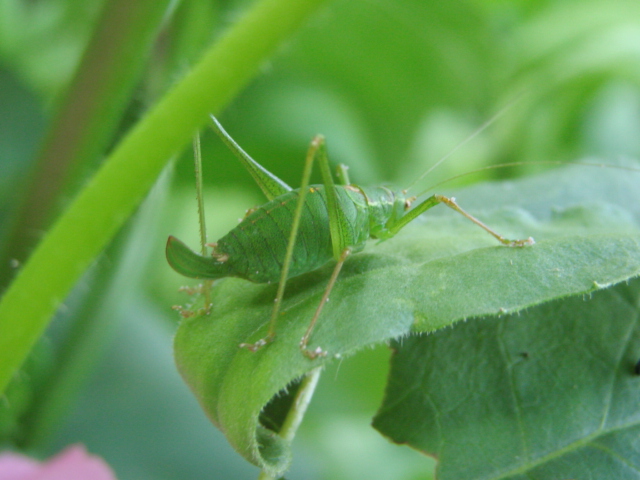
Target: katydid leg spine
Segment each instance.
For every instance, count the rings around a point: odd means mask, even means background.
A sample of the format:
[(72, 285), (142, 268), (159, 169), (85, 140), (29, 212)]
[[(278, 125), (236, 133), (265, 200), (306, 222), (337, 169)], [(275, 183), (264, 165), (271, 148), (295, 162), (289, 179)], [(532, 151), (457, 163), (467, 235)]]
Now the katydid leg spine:
[[(301, 188), (295, 190), (261, 166), (239, 147), (213, 116), (213, 128), (252, 175), (269, 200), (265, 205), (258, 207), (216, 243), (211, 258), (197, 254), (174, 237), (169, 237), (166, 250), (168, 262), (177, 272), (189, 277), (211, 279), (234, 276), (258, 283), (278, 282), (278, 290), (266, 336), (254, 343), (242, 343), (242, 347), (255, 351), (272, 341), (275, 336), (277, 319), (287, 279), (316, 269), (333, 259), (337, 262), (316, 312), (300, 342), (302, 353), (312, 359), (327, 354), (322, 348), (309, 349), (308, 344), (314, 328), (342, 267), (348, 256), (363, 249), (369, 238), (384, 240), (392, 237), (420, 214), (440, 203), (447, 205), (484, 229), (504, 245), (520, 247), (533, 244), (533, 239), (519, 240), (506, 239), (460, 208), (454, 200), (440, 195), (432, 195), (411, 210), (411, 203), (417, 199), (407, 195), (406, 191), (393, 192), (385, 187), (364, 187), (348, 184), (335, 185), (329, 167), (324, 138), (320, 136), (314, 138), (307, 154)], [(324, 184), (308, 186), (314, 160), (318, 161)], [(343, 182), (348, 181), (347, 169), (343, 166), (339, 177)]]

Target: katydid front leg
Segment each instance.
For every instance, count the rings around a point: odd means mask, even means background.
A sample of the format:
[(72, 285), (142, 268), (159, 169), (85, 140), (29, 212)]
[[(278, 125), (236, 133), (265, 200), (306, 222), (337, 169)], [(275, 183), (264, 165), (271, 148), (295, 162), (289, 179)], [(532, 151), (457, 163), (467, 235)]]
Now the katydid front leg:
[[(320, 347), (313, 349), (308, 349), (308, 343), (317, 321), (323, 309), (336, 282), (342, 267), (347, 258), (352, 252), (352, 247), (356, 242), (352, 235), (351, 231), (347, 226), (349, 222), (339, 203), (335, 185), (332, 178), (324, 140), (321, 136), (321, 142), (318, 149), (318, 159), (327, 198), (327, 207), (329, 218), (329, 226), (334, 257), (337, 262), (317, 309), (299, 345), (302, 353), (310, 359), (314, 359), (321, 356), (326, 356), (327, 352)], [(349, 182), (347, 166), (341, 165), (338, 170), (341, 182)]]
[(451, 198), (436, 194), (428, 198), (413, 209), (408, 212), (393, 225), (388, 228), (388, 234), (387, 238), (393, 237), (405, 226), (427, 210), (441, 203), (456, 211), (483, 229), (499, 241), (502, 245), (514, 247), (521, 247), (533, 245), (535, 241), (532, 237), (522, 240), (513, 240), (507, 239), (464, 210), (456, 203), (455, 198)]

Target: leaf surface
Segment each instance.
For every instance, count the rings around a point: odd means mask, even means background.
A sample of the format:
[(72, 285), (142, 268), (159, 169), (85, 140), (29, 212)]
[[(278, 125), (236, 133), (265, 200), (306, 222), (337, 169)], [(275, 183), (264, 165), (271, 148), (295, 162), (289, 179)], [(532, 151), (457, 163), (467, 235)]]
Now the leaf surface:
[[(230, 278), (216, 283), (212, 296), (213, 308), (209, 316), (189, 318), (181, 323), (174, 342), (178, 367), (212, 421), (226, 434), (232, 445), (250, 461), (277, 474), (285, 470), (289, 460), (287, 445), (259, 423), (260, 413), (272, 397), (317, 365), (354, 352), (361, 348), (416, 332), (430, 332), (467, 318), (509, 313), (555, 299), (588, 293), (636, 276), (640, 273), (640, 234), (638, 216), (640, 174), (611, 169), (603, 170), (584, 167), (556, 171), (532, 179), (481, 186), (460, 192), (457, 202), (510, 239), (534, 236), (538, 243), (530, 248), (509, 248), (496, 245), (495, 240), (469, 221), (442, 206), (429, 211), (394, 238), (354, 255), (345, 265), (310, 341), (311, 348), (318, 345), (330, 353), (327, 358), (310, 361), (299, 352), (298, 344), (320, 300), (333, 264), (289, 281), (275, 341), (255, 354), (237, 347), (241, 342), (254, 342), (265, 335), (277, 285), (257, 285)], [(605, 193), (603, 200), (575, 184), (595, 184)]]
[(640, 479), (639, 435), (640, 431), (640, 411), (637, 400), (640, 394), (640, 376), (633, 373), (640, 351), (640, 328), (639, 319), (640, 280), (594, 293), (592, 298), (574, 297), (537, 306), (521, 314), (464, 323), (428, 336), (414, 336), (398, 341), (384, 403), (374, 421), (374, 427), (398, 443), (405, 443), (439, 459), (437, 479), (465, 480), (547, 480), (563, 478)]

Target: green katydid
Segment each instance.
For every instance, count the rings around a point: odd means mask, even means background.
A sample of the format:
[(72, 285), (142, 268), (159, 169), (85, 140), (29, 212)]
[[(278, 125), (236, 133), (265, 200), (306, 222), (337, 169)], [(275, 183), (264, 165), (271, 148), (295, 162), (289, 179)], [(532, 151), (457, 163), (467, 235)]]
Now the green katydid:
[[(433, 195), (411, 208), (417, 197), (407, 195), (406, 189), (394, 192), (385, 187), (361, 187), (350, 183), (345, 165), (338, 169), (339, 185), (335, 184), (330, 170), (324, 138), (316, 135), (307, 152), (301, 187), (295, 190), (256, 162), (233, 139), (212, 115), (214, 130), (250, 173), (269, 201), (265, 204), (253, 210), (230, 232), (214, 244), (211, 256), (198, 255), (173, 236), (169, 237), (166, 249), (167, 261), (178, 273), (193, 278), (216, 279), (226, 277), (238, 277), (257, 283), (279, 282), (267, 336), (253, 343), (242, 343), (241, 347), (256, 351), (274, 340), (279, 309), (283, 297), (287, 279), (312, 271), (333, 260), (336, 264), (320, 302), (300, 343), (301, 353), (312, 359), (327, 354), (320, 346), (310, 350), (308, 345), (316, 323), (347, 258), (363, 249), (368, 239), (386, 240), (396, 235), (401, 229), (428, 209), (442, 203), (461, 214), (485, 230), (505, 246), (525, 247), (534, 243), (534, 239), (508, 240), (459, 207), (455, 200), (441, 195)], [(318, 159), (323, 185), (308, 185), (314, 160)]]

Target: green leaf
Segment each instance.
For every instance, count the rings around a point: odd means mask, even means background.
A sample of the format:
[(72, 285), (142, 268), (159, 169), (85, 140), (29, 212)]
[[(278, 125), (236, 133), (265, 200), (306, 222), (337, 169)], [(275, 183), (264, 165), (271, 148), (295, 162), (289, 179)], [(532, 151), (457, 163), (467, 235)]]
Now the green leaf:
[[(538, 243), (530, 248), (497, 247), (495, 240), (469, 221), (441, 206), (428, 212), (394, 238), (379, 245), (371, 245), (363, 252), (352, 257), (345, 265), (310, 341), (311, 349), (318, 345), (330, 353), (327, 358), (310, 361), (299, 352), (298, 344), (320, 300), (333, 265), (288, 281), (275, 342), (255, 353), (237, 348), (241, 342), (253, 342), (265, 336), (277, 285), (257, 285), (231, 278), (217, 282), (212, 293), (213, 308), (210, 315), (183, 320), (175, 337), (175, 354), (179, 369), (212, 421), (226, 434), (231, 444), (250, 461), (276, 474), (286, 469), (288, 457), (284, 443), (277, 435), (267, 435), (259, 423), (260, 413), (271, 398), (313, 367), (362, 348), (418, 331), (429, 332), (463, 319), (512, 312), (560, 297), (584, 294), (640, 274), (640, 232), (637, 218), (640, 193), (636, 187), (640, 174), (621, 170), (574, 167), (528, 180), (492, 184), (460, 192), (458, 202), (509, 238), (535, 237)], [(606, 194), (599, 199), (586, 189), (573, 186), (595, 184)], [(263, 454), (274, 449), (280, 453), (276, 460)], [(529, 210), (518, 205), (532, 204)]]
[(547, 480), (563, 478), (638, 479), (640, 469), (638, 453), (640, 378), (633, 372), (640, 350), (640, 326), (637, 321), (640, 296), (640, 280), (594, 293), (592, 298), (575, 297), (538, 306), (522, 314), (467, 322), (428, 336), (415, 336), (397, 342), (385, 400), (374, 421), (374, 427), (394, 441), (407, 444), (439, 459), (437, 479), (457, 479)]

